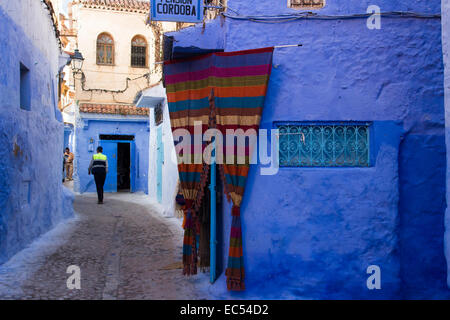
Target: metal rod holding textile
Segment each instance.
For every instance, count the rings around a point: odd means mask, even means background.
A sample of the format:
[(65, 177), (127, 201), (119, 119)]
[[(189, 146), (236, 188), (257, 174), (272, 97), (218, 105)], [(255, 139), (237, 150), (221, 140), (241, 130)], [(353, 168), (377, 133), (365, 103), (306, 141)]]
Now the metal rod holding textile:
[[(291, 45), (282, 45), (274, 46), (274, 48), (281, 48), (296, 47), (301, 47), (304, 45), (302, 44), (293, 44)], [(154, 62), (154, 64), (164, 64), (164, 62), (162, 61), (157, 61), (159, 62)]]

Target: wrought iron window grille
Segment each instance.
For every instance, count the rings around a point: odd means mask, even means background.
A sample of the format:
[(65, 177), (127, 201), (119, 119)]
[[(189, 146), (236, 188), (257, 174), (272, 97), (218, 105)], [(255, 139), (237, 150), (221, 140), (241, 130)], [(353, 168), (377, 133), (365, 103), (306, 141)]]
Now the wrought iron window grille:
[(330, 124), (277, 124), (279, 131), (279, 161), (280, 167), (366, 167), (370, 166), (370, 124), (348, 123), (344, 124), (340, 123), (332, 123)]
[(146, 67), (147, 65), (147, 43), (145, 39), (139, 36), (137, 36), (132, 40), (131, 49), (131, 66), (134, 67)]

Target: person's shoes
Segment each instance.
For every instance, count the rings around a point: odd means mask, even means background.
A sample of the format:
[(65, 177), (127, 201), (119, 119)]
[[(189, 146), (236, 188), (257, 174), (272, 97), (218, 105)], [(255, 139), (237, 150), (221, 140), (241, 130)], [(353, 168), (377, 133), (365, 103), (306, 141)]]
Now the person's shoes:
[(98, 204), (103, 204), (103, 201), (98, 201)]

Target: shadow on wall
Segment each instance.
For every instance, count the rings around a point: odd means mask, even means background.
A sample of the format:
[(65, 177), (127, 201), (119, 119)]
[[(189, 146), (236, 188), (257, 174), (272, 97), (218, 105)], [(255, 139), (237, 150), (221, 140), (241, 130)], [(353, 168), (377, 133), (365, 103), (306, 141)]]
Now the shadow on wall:
[(417, 299), (450, 298), (450, 290), (446, 287), (447, 270), (444, 252), (444, 220), (446, 204), (445, 198), (446, 182), (446, 152), (444, 130), (441, 135), (407, 135), (400, 145), (399, 170), (400, 193), (399, 208), (399, 244), (400, 252), (402, 291), (402, 298), (411, 299)]

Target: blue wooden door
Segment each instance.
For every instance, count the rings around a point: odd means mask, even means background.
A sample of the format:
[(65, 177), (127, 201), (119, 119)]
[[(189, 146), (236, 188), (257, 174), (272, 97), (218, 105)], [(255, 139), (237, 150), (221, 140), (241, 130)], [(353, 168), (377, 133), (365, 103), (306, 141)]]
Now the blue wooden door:
[(108, 172), (106, 178), (104, 189), (105, 192), (117, 192), (117, 150), (118, 146), (116, 141), (103, 141), (105, 140), (99, 142), (103, 148), (103, 154), (107, 155), (108, 167)]
[(138, 160), (135, 143), (136, 142), (132, 141), (130, 143), (130, 186), (131, 192), (135, 192), (136, 190), (137, 167), (137, 162)]
[(160, 204), (162, 201), (162, 169), (164, 158), (164, 149), (162, 139), (162, 125), (160, 125), (157, 129), (157, 199)]

